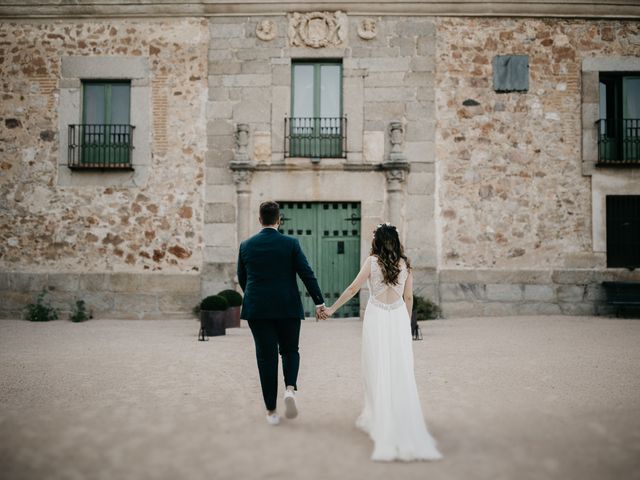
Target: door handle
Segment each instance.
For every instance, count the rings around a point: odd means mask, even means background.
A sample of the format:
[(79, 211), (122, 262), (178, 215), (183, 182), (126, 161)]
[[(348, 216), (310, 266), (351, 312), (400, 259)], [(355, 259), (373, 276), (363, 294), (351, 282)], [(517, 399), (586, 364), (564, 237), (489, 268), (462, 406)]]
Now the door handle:
[(337, 253), (340, 254), (344, 254), (344, 241), (338, 241), (337, 244)]

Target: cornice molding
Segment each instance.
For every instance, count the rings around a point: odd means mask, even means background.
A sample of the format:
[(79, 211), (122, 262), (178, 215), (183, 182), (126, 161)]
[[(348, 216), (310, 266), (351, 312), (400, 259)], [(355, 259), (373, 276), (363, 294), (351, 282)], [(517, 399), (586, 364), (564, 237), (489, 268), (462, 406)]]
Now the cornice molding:
[(176, 1), (160, 0), (84, 0), (80, 3), (76, 0), (1, 0), (0, 19), (35, 19), (165, 17), (198, 17), (267, 15), (284, 15), (289, 12), (333, 11), (340, 10), (352, 15), (465, 16), (480, 17), (551, 17), (640, 19), (640, 0), (568, 0), (560, 1), (546, 0), (500, 1), (486, 2), (478, 0), (452, 0), (445, 2), (431, 0), (413, 1), (383, 1), (379, 0), (330, 2), (307, 1), (289, 2), (280, 2), (272, 0), (255, 0), (251, 1), (181, 0)]

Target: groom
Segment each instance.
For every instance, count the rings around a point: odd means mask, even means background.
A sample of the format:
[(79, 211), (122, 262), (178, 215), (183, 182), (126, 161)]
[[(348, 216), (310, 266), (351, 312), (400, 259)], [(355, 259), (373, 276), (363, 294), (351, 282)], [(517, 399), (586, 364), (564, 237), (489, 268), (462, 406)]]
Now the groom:
[(271, 200), (260, 204), (259, 217), (262, 228), (260, 232), (240, 244), (237, 268), (237, 276), (244, 295), (241, 317), (248, 321), (255, 343), (257, 361), (263, 396), (267, 411), (267, 422), (272, 425), (278, 424), (280, 419), (276, 411), (278, 364), (278, 349), (282, 359), (286, 390), (284, 397), (286, 418), (295, 418), (298, 414), (295, 396), (300, 357), (298, 347), (301, 319), (305, 317), (296, 282), (296, 274), (300, 277), (316, 306), (316, 317), (326, 319), (324, 300), (317, 281), (297, 239), (283, 235), (278, 230), (280, 219), (279, 205)]

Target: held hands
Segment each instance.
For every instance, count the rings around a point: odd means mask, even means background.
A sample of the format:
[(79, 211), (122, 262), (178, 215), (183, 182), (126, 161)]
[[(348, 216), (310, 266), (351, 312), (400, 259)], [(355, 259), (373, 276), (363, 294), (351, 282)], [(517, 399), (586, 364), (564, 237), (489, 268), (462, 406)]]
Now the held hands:
[(322, 305), (318, 307), (316, 307), (316, 318), (319, 320), (325, 320), (331, 316), (334, 313), (331, 308), (327, 308), (326, 306)]

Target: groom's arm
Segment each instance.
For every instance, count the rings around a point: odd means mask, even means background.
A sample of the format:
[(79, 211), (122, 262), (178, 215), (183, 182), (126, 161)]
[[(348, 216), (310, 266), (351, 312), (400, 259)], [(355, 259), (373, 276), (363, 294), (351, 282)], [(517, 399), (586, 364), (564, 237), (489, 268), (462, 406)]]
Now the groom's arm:
[(246, 287), (247, 279), (247, 275), (246, 268), (243, 261), (242, 256), (242, 244), (239, 249), (238, 259), (237, 264), (237, 275), (240, 286), (244, 292)]
[(306, 289), (317, 307), (324, 304), (324, 300), (318, 283), (313, 271), (309, 265), (307, 259), (302, 250), (298, 240), (294, 238), (294, 248), (293, 253), (294, 267), (296, 272), (304, 284)]

